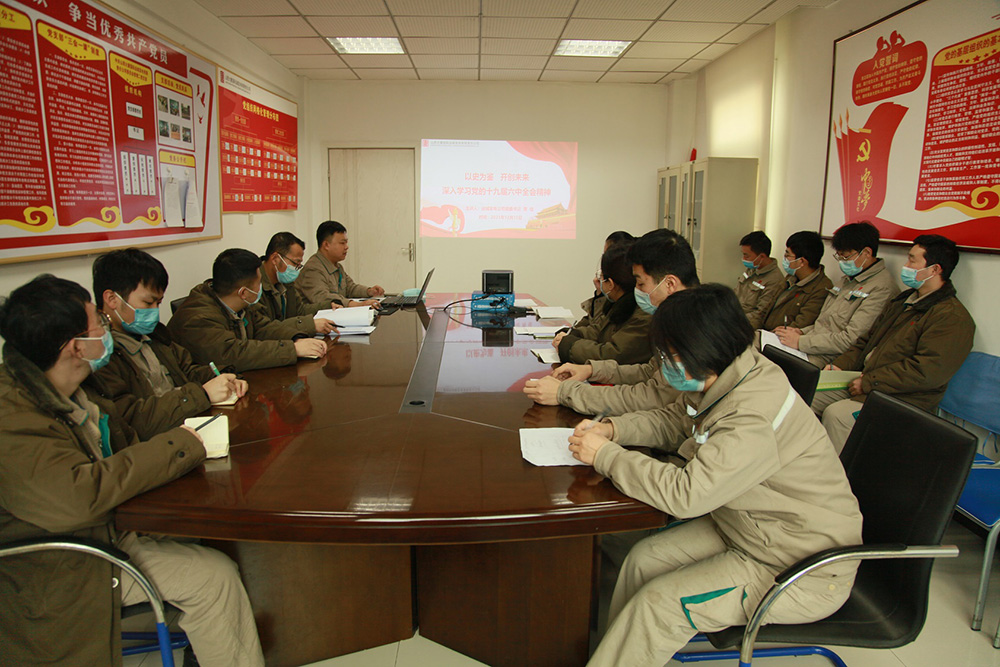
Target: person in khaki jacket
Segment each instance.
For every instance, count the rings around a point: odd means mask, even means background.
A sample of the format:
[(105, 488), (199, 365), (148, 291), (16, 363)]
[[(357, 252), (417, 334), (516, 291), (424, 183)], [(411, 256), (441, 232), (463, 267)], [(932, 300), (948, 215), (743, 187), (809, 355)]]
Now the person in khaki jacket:
[(328, 319), (314, 317), (319, 310), (341, 308), (337, 301), (305, 302), (294, 283), (301, 272), (305, 246), (304, 242), (289, 232), (279, 232), (270, 239), (265, 253), (261, 258), (261, 300), (252, 309), (258, 310), (272, 320), (284, 322), (293, 320), (300, 333), (308, 335), (337, 333), (335, 325)]
[(854, 344), (861, 335), (868, 331), (888, 301), (900, 292), (892, 273), (886, 270), (885, 262), (877, 257), (879, 233), (875, 226), (867, 221), (843, 225), (833, 234), (832, 245), (843, 275), (826, 297), (819, 315), (811, 326), (781, 326), (773, 330), (783, 344), (806, 353), (811, 363), (822, 368)]
[(625, 365), (648, 359), (650, 352), (648, 337), (650, 316), (638, 307), (634, 296), (635, 282), (627, 255), (630, 244), (621, 244), (613, 247), (603, 254), (601, 264), (600, 289), (606, 301), (601, 308), (602, 312), (588, 325), (578, 325), (556, 336), (553, 342), (562, 361), (581, 363), (594, 359), (612, 359)]
[(950, 277), (960, 257), (954, 242), (940, 235), (920, 235), (914, 241), (900, 275), (903, 283), (909, 288), (890, 301), (869, 331), (830, 364), (829, 369), (861, 371), (861, 376), (850, 383), (846, 390), (818, 392), (812, 403), (813, 410), (822, 420), (838, 452), (842, 449), (854, 424), (856, 414), (870, 392), (879, 390), (932, 413), (944, 395), (949, 381), (971, 351), (976, 323), (958, 298)]
[[(642, 364), (623, 365), (613, 360), (592, 360), (585, 364), (562, 364), (550, 376), (528, 381), (523, 390), (528, 397), (543, 405), (564, 405), (582, 414), (616, 414), (652, 409), (673, 401), (677, 394), (660, 376), (658, 358), (654, 355), (650, 361)], [(684, 238), (670, 230), (658, 229), (645, 234), (632, 245), (628, 254), (636, 284), (634, 294), (639, 306), (650, 316), (669, 295), (698, 285), (695, 260), (689, 244)], [(588, 380), (593, 382), (611, 386), (591, 385)]]
[(384, 295), (384, 289), (378, 285), (368, 287), (354, 282), (340, 264), (346, 257), (348, 249), (347, 230), (340, 222), (329, 220), (320, 224), (316, 232), (318, 251), (307, 261), (298, 278), (297, 285), (305, 299), (310, 302), (322, 302), (333, 301), (342, 306), (368, 306), (379, 307), (379, 301), (364, 298)]
[[(733, 291), (723, 285), (707, 285), (676, 294), (661, 305), (653, 319), (651, 339), (661, 356), (661, 373), (682, 394), (648, 421), (616, 417), (609, 423), (581, 422), (568, 442), (574, 456), (608, 478), (624, 493), (679, 519), (692, 519), (646, 538), (631, 549), (621, 569), (611, 602), (607, 631), (588, 664), (593, 667), (620, 665), (663, 665), (696, 634), (744, 624), (780, 572), (803, 558), (826, 549), (861, 544), (862, 517), (844, 471), (826, 434), (779, 368), (752, 348), (753, 332)], [(814, 622), (836, 612), (849, 597), (858, 564), (845, 561), (805, 576), (771, 610), (770, 622), (789, 624)], [(620, 446), (625, 444), (654, 446), (677, 454), (667, 462)]]
[[(107, 362), (114, 344), (110, 329), (81, 285), (50, 276), (41, 276), (17, 289), (0, 304), (0, 334), (5, 339), (0, 377), (0, 542), (56, 535), (71, 535), (116, 545), (152, 580), (162, 597), (185, 612), (178, 618), (202, 667), (237, 665), (252, 667), (264, 665), (252, 610), (235, 564), (220, 552), (193, 544), (114, 530), (115, 507), (133, 497), (182, 476), (202, 463), (207, 453), (198, 434), (188, 427), (173, 428), (141, 442), (119, 415), (92, 372)], [(138, 585), (102, 559), (65, 551), (50, 551), (0, 559), (0, 663), (12, 665), (52, 664), (67, 667), (122, 664), (119, 606), (147, 600)]]
[(786, 287), (784, 276), (773, 258), (769, 257), (772, 245), (770, 239), (762, 231), (754, 231), (744, 236), (740, 242), (742, 261), (745, 268), (737, 283), (736, 294), (742, 307), (753, 329), (761, 328), (766, 317), (779, 295)]
[(106, 387), (119, 412), (143, 440), (181, 424), (184, 419), (205, 412), (213, 402), (224, 401), (232, 395), (244, 396), (248, 384), (229, 373), (217, 376), (209, 366), (195, 364), (188, 350), (173, 342), (165, 326), (159, 322), (159, 310), (168, 282), (168, 275), (162, 263), (141, 249), (127, 248), (106, 253), (98, 257), (93, 264), (93, 289), (97, 307), (111, 323), (114, 351), (107, 366), (96, 373)]
[(787, 276), (785, 290), (779, 294), (774, 304), (766, 316), (762, 328), (771, 332), (780, 326), (801, 327), (811, 325), (818, 316), (832, 283), (825, 273), (821, 260), (825, 250), (822, 239), (819, 234), (809, 231), (801, 231), (793, 234), (788, 238), (782, 264), (782, 270)]
[(249, 307), (260, 301), (262, 290), (259, 258), (246, 249), (229, 249), (221, 252), (213, 264), (213, 278), (195, 287), (168, 323), (168, 329), (174, 339), (189, 350), (196, 362), (203, 364), (215, 363), (219, 367), (232, 367), (236, 372), (294, 364), (299, 357), (322, 357), (327, 350), (325, 341), (307, 337), (302, 332), (313, 326), (311, 317), (300, 317), (279, 322), (272, 320), (262, 313)]
[[(583, 327), (591, 325), (594, 317), (603, 314), (603, 307), (607, 301), (600, 288), (600, 278), (601, 272), (599, 268), (593, 279), (594, 295), (580, 303), (580, 307), (585, 313), (576, 326)], [(625, 231), (615, 231), (605, 239), (602, 255), (615, 245), (626, 243), (630, 245), (635, 241), (635, 237)]]

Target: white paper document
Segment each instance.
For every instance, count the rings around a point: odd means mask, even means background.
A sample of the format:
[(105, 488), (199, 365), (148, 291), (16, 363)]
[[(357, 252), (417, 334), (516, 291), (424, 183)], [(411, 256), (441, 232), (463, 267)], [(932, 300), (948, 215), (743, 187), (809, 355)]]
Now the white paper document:
[(529, 462), (537, 466), (553, 466), (586, 465), (574, 458), (568, 448), (568, 438), (575, 430), (571, 428), (521, 428), (519, 432), (522, 457)]
[(797, 349), (792, 348), (782, 343), (775, 333), (761, 329), (760, 331), (760, 347), (762, 350), (765, 345), (770, 345), (780, 349), (804, 360), (808, 361), (808, 355)]
[(374, 326), (342, 326), (338, 328), (338, 332), (332, 332), (328, 335), (331, 337), (343, 336), (366, 336), (375, 331), (376, 327)]
[(551, 347), (547, 348), (535, 348), (530, 350), (541, 362), (550, 364), (559, 363), (558, 351), (554, 348)]
[(549, 307), (538, 306), (533, 309), (539, 319), (562, 319), (573, 320), (573, 313), (568, 308), (555, 306)]
[(372, 326), (375, 315), (374, 309), (370, 307), (348, 307), (336, 309), (326, 309), (318, 311), (314, 317), (316, 319), (326, 319), (334, 322), (337, 327), (347, 327)]
[[(197, 431), (203, 440), (208, 459), (220, 458), (227, 456), (229, 452), (229, 424), (227, 415), (221, 415), (213, 421)], [(183, 425), (196, 429), (202, 424), (212, 420), (214, 416), (186, 418)]]
[(553, 338), (561, 330), (567, 328), (555, 326), (550, 327), (528, 326), (516, 327), (513, 328), (515, 334), (522, 335), (530, 335), (537, 339), (544, 338)]
[(531, 308), (537, 305), (537, 304), (533, 299), (529, 298), (524, 298), (520, 299), (515, 299), (513, 303), (513, 307), (526, 308)]

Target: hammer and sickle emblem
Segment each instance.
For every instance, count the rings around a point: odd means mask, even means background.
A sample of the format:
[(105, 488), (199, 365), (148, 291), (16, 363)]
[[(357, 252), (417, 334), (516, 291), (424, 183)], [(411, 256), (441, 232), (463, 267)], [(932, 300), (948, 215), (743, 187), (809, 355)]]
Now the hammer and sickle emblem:
[(871, 147), (870, 141), (866, 138), (859, 146), (858, 152), (859, 152), (855, 162), (863, 162), (868, 161), (870, 157)]

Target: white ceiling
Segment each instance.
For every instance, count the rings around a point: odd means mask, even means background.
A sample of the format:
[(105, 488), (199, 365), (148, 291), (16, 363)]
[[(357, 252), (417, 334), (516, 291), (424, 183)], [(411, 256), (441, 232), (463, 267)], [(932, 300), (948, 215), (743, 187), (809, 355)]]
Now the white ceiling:
[[(487, 80), (664, 83), (689, 75), (799, 6), (825, 7), (836, 0), (196, 0), (205, 7), (296, 74), (315, 79), (360, 80)], [(559, 39), (629, 40), (634, 43), (618, 58), (566, 57), (552, 55)], [(399, 37), (406, 55), (338, 55), (325, 37)]]

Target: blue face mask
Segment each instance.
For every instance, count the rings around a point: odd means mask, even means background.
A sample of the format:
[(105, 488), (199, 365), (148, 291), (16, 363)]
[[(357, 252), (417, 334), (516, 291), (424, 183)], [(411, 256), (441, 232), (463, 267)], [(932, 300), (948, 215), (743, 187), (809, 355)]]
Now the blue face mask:
[(139, 335), (148, 335), (153, 332), (159, 322), (159, 308), (148, 308), (136, 309), (125, 301), (121, 296), (116, 293), (116, 296), (127, 306), (133, 310), (135, 314), (134, 321), (130, 323), (126, 322), (119, 316), (123, 329), (128, 332)]
[(917, 274), (924, 269), (915, 269), (903, 266), (901, 269), (901, 279), (904, 285), (913, 289), (919, 289), (925, 283), (927, 279), (921, 280), (916, 279)]
[(634, 294), (636, 302), (642, 311), (650, 315), (654, 314), (657, 308), (651, 301), (650, 294), (660, 287), (667, 277), (665, 275), (664, 278), (651, 290), (649, 294), (641, 291), (638, 287), (634, 288)]
[(855, 260), (840, 260), (839, 265), (842, 272), (847, 276), (852, 277), (858, 274), (863, 270), (855, 264), (856, 257)]
[[(113, 338), (110, 331), (106, 330), (100, 339), (104, 348), (103, 355), (96, 359), (86, 359), (90, 366), (92, 373), (96, 372), (107, 365), (109, 361), (114, 348)], [(84, 340), (95, 340), (91, 338), (84, 338)]]
[(686, 375), (685, 369), (682, 363), (677, 362), (676, 367), (670, 367), (665, 361), (661, 359), (661, 373), (670, 386), (679, 391), (686, 392), (699, 392), (704, 390), (705, 384), (705, 380), (688, 379)]
[(295, 281), (299, 275), (300, 269), (293, 267), (282, 257), (281, 259), (285, 264), (285, 269), (277, 272), (278, 281), (283, 284), (289, 284)]
[(784, 257), (782, 259), (782, 266), (783, 270), (786, 274), (791, 276), (795, 274), (796, 268), (792, 268), (790, 264), (793, 261), (798, 261), (798, 259), (794, 260), (790, 260)]
[(247, 287), (246, 290), (251, 293), (255, 293), (256, 297), (252, 302), (248, 301), (241, 296), (240, 298), (246, 303), (251, 306), (256, 304), (260, 301), (263, 289), (261, 289), (255, 292)]
[(747, 260), (741, 260), (743, 265), (748, 269), (754, 269), (755, 267), (755, 263)]

